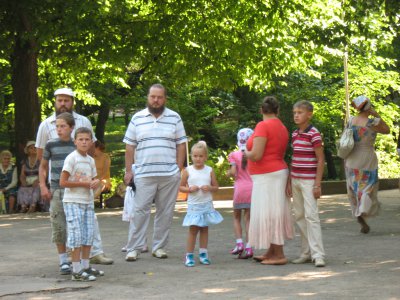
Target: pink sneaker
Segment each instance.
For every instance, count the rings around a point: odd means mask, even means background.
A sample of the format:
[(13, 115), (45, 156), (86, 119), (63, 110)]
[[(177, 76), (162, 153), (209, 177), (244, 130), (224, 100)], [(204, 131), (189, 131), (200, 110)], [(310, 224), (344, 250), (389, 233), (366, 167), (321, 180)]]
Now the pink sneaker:
[(239, 255), (243, 252), (244, 248), (244, 244), (242, 243), (237, 243), (235, 247), (236, 248), (234, 248), (229, 252), (233, 255), (238, 255), (239, 253)]
[(253, 251), (251, 247), (249, 248), (245, 248), (244, 252), (240, 254), (238, 258), (241, 259), (245, 259), (252, 258), (253, 256)]

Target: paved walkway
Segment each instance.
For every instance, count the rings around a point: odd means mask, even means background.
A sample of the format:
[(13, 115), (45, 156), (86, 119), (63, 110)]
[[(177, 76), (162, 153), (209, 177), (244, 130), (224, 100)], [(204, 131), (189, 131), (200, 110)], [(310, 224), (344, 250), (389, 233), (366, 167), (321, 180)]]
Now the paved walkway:
[[(220, 201), (215, 204), (226, 220), (221, 224), (210, 228), (209, 250), (213, 265), (187, 268), (182, 264), (187, 230), (180, 225), (185, 211), (185, 203), (177, 203), (168, 251), (170, 256), (164, 260), (155, 259), (148, 253), (141, 255), (139, 261), (126, 263), (120, 249), (126, 241), (128, 224), (121, 221), (121, 210), (99, 210), (98, 214), (105, 250), (115, 261), (114, 265), (101, 267), (107, 274), (93, 283), (71, 282), (69, 276), (58, 275), (58, 261), (54, 246), (50, 242), (50, 227), (48, 215), (40, 213), (29, 215), (0, 215), (0, 299), (189, 299), (373, 299), (400, 299), (400, 194), (398, 190), (381, 191), (379, 195), (383, 205), (381, 215), (370, 220), (371, 232), (366, 235), (359, 233), (359, 226), (351, 216), (348, 203), (344, 195), (327, 196), (320, 200), (320, 207), (323, 235), (327, 256), (327, 266), (323, 268), (315, 268), (312, 264), (298, 265), (288, 264), (284, 266), (263, 266), (251, 260), (238, 260), (227, 253), (233, 245), (232, 215), (231, 201)], [(299, 236), (285, 245), (286, 256), (290, 259), (295, 258), (299, 252)]]

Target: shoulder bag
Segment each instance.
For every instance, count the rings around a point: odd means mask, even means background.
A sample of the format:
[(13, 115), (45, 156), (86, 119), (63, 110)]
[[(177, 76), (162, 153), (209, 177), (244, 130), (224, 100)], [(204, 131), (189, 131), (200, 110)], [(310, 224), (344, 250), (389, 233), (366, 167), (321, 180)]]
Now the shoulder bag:
[(344, 129), (338, 144), (337, 151), (338, 156), (342, 158), (342, 159), (346, 159), (353, 149), (354, 147), (354, 139), (352, 127), (352, 117), (351, 117), (345, 129)]

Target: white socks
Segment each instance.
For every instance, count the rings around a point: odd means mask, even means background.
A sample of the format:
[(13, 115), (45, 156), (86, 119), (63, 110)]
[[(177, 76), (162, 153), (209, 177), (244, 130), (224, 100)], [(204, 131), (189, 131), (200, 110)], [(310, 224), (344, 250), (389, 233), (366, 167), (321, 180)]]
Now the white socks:
[(206, 253), (207, 255), (208, 252), (206, 248), (199, 248), (199, 254)]
[(68, 263), (68, 257), (67, 253), (63, 253), (59, 254), (59, 259), (60, 265), (64, 263)]
[(75, 273), (79, 273), (81, 270), (82, 269), (81, 264), (80, 262), (72, 262), (72, 266), (74, 274)]
[(89, 264), (89, 259), (81, 259), (81, 264), (83, 269), (88, 269), (90, 265)]

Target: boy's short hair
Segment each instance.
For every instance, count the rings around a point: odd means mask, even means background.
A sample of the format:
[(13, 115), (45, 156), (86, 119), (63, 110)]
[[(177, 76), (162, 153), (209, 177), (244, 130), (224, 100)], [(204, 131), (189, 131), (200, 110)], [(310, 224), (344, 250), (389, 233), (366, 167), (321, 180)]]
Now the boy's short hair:
[(64, 112), (58, 115), (57, 114), (56, 120), (59, 119), (61, 119), (65, 121), (71, 128), (75, 126), (75, 120), (72, 114), (68, 112)]
[(299, 100), (301, 101), (297, 101), (293, 106), (293, 110), (295, 108), (301, 108), (305, 109), (310, 112), (313, 112), (313, 106), (309, 101), (305, 100)]
[(89, 134), (91, 138), (92, 139), (93, 139), (92, 132), (89, 128), (85, 127), (81, 127), (75, 130), (74, 139), (76, 139), (79, 133), (80, 134)]

